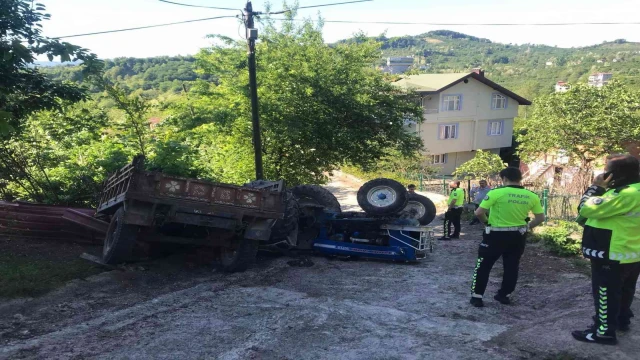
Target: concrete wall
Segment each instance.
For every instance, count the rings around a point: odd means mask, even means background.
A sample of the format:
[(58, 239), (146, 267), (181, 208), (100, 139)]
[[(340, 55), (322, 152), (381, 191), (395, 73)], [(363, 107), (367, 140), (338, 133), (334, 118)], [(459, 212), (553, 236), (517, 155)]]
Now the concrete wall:
[[(492, 109), (492, 95), (499, 92), (474, 79), (468, 79), (468, 83), (462, 82), (438, 94), (428, 95), (423, 96), (424, 122), (411, 127), (409, 131), (416, 131), (423, 140), (428, 153), (435, 154), (458, 152), (466, 152), (481, 149), (508, 147), (512, 145), (513, 122), (518, 112), (518, 102), (511, 98), (507, 97), (507, 109)], [(459, 95), (463, 97), (460, 111), (443, 111), (443, 100), (446, 95)], [(439, 139), (439, 133), (440, 125), (457, 124), (458, 128), (458, 136), (454, 139)], [(503, 135), (495, 136), (488, 135), (488, 126), (491, 121), (503, 121)]]
[[(439, 175), (451, 175), (459, 166), (475, 157), (475, 151), (465, 151), (461, 152), (455, 152), (447, 154), (447, 162), (444, 164), (438, 164), (432, 166), (439, 168)], [(495, 154), (499, 154), (500, 150), (498, 147), (494, 149), (486, 149), (484, 150)]]

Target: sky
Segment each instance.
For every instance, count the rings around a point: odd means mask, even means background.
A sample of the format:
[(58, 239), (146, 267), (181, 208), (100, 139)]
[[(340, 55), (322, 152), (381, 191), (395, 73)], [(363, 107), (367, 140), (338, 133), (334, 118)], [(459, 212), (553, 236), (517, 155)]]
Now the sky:
[[(452, 23), (474, 24), (481, 23), (616, 22), (640, 22), (640, 0), (445, 0), (375, 0), (370, 2), (300, 10), (298, 16), (317, 19), (318, 13), (327, 20)], [(44, 22), (44, 36), (53, 37), (173, 22), (226, 15), (235, 15), (241, 12), (185, 7), (164, 3), (157, 0), (39, 0), (51, 15), (51, 20)], [(373, 37), (385, 32), (389, 36), (415, 35), (434, 30), (447, 29), (489, 39), (495, 42), (516, 44), (531, 43), (570, 47), (586, 46), (622, 38), (640, 43), (640, 25), (576, 26), (469, 26), (349, 24), (325, 23), (324, 41), (331, 42), (349, 37), (360, 30)], [(207, 34), (221, 34), (240, 40), (242, 32), (238, 19), (230, 18), (135, 31), (62, 39), (89, 49), (101, 58), (189, 55), (210, 44)], [(176, 2), (241, 9), (246, 2), (242, 0), (171, 0)], [(300, 6), (339, 2), (344, 0), (299, 0)], [(264, 9), (266, 1), (253, 1), (254, 10)], [(282, 1), (271, 1), (273, 10), (281, 8)]]

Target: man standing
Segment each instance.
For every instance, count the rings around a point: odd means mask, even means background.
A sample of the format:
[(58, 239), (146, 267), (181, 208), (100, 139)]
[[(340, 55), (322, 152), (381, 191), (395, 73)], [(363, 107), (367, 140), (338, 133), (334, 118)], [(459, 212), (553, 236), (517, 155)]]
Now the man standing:
[(631, 307), (640, 270), (640, 164), (637, 159), (629, 155), (613, 155), (608, 158), (604, 174), (598, 175), (585, 193), (579, 205), (579, 216), (586, 219), (582, 241), (582, 250), (585, 257), (591, 260), (592, 288), (595, 307), (594, 323), (588, 330), (572, 332), (572, 336), (578, 341), (611, 345), (617, 344), (616, 330), (625, 331), (629, 330), (630, 320), (633, 316)]
[(407, 187), (408, 193), (411, 194), (415, 194), (415, 192), (416, 186), (413, 184), (409, 184)]
[[(487, 184), (487, 180), (479, 180), (479, 187), (472, 191), (471, 195), (473, 198), (473, 202), (475, 209), (473, 210), (477, 210), (480, 204), (487, 194), (491, 189)], [(474, 216), (474, 218), (469, 225), (474, 225), (480, 222), (478, 218)]]
[[(544, 221), (544, 214), (538, 195), (521, 187), (522, 174), (518, 168), (509, 167), (499, 172), (504, 186), (493, 190), (489, 191), (475, 213), (481, 223), (486, 224), (486, 229), (483, 235), (483, 239), (479, 247), (478, 256), (473, 276), (471, 304), (476, 307), (484, 307), (483, 298), (491, 270), (496, 261), (501, 257), (503, 261), (503, 279), (501, 288), (493, 298), (503, 304), (510, 304), (510, 296), (515, 289), (518, 277), (519, 263), (525, 248), (525, 235), (528, 230), (538, 225)], [(527, 224), (529, 212), (535, 214), (535, 219)], [(487, 220), (487, 211), (490, 215)]]
[[(443, 240), (458, 239), (460, 234), (461, 222), (461, 217), (463, 208), (464, 196), (464, 190), (460, 188), (460, 181), (452, 181), (450, 184), (450, 193), (448, 201), (448, 209), (444, 216), (444, 225), (443, 236), (438, 240)], [(454, 233), (451, 235), (451, 224), (454, 228)]]

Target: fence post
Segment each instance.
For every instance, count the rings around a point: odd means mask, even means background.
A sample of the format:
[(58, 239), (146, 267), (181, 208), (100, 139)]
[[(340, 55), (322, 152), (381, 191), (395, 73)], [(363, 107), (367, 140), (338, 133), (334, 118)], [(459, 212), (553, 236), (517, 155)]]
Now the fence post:
[(423, 173), (421, 173), (423, 172), (419, 173), (419, 190), (422, 191), (423, 191)]
[(544, 224), (546, 225), (547, 224), (548, 210), (548, 189), (546, 188), (544, 189), (543, 190), (543, 207), (545, 218)]

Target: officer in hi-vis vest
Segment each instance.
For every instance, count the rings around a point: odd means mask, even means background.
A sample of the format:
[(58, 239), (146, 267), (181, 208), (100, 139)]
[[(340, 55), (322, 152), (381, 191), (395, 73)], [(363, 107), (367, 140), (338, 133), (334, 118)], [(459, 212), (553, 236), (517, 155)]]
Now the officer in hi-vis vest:
[[(544, 214), (538, 195), (526, 189), (521, 186), (522, 174), (518, 168), (509, 167), (499, 172), (504, 186), (489, 191), (475, 213), (479, 220), (486, 225), (482, 241), (479, 248), (477, 262), (473, 276), (471, 304), (477, 307), (484, 306), (483, 297), (489, 278), (490, 272), (495, 262), (502, 256), (504, 269), (502, 285), (494, 299), (503, 304), (510, 304), (510, 295), (515, 289), (518, 277), (519, 263), (525, 248), (525, 235), (528, 230), (538, 225), (544, 221)], [(528, 222), (529, 211), (533, 213), (535, 217), (534, 221)]]
[(578, 207), (580, 218), (586, 220), (582, 241), (582, 250), (585, 257), (591, 260), (592, 280), (592, 288), (595, 306), (594, 324), (586, 330), (572, 332), (573, 337), (580, 341), (612, 345), (617, 343), (616, 330), (625, 331), (629, 330), (630, 320), (633, 316), (631, 308), (640, 271), (640, 164), (637, 159), (629, 155), (613, 155), (608, 158), (604, 174), (598, 175), (585, 193)]
[[(448, 201), (448, 208), (444, 215), (444, 219), (443, 236), (437, 239), (442, 240), (459, 239), (461, 227), (461, 217), (463, 209), (465, 195), (464, 190), (460, 188), (460, 181), (453, 181), (449, 183), (450, 189), (450, 193)], [(454, 229), (453, 235), (451, 231), (452, 224)]]

